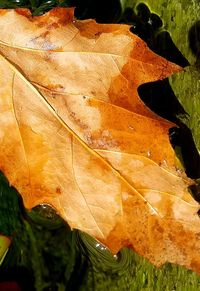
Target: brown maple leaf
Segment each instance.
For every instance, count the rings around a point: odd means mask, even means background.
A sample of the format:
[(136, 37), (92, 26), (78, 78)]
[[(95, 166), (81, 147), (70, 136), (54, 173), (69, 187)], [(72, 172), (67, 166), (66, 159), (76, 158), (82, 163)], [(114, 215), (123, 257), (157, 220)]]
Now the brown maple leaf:
[(200, 242), (199, 237), (200, 223), (197, 213), (199, 206), (188, 191), (188, 187), (192, 182), (180, 168), (172, 148), (169, 142), (168, 131), (173, 124), (159, 117), (148, 109), (139, 98), (137, 89), (140, 84), (162, 79), (180, 70), (178, 66), (151, 52), (143, 41), (129, 31), (130, 26), (114, 24), (98, 24), (93, 20), (78, 21), (73, 18), (73, 9), (56, 8), (42, 16), (33, 17), (27, 9), (0, 10), (0, 168), (22, 196), (25, 206), (29, 209), (38, 204), (46, 203), (52, 206), (72, 228), (76, 228), (86, 232), (102, 242), (115, 252), (124, 246), (129, 246), (158, 266), (168, 261), (179, 264), (200, 272), (200, 261), (199, 254)]

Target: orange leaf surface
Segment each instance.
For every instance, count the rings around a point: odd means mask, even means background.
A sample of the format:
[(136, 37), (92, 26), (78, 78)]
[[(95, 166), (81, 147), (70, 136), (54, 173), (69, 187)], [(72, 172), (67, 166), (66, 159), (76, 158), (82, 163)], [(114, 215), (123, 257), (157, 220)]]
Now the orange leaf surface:
[(46, 203), (52, 206), (72, 228), (81, 229), (102, 242), (115, 252), (124, 246), (129, 246), (158, 266), (168, 261), (179, 264), (200, 272), (199, 241), (200, 225), (198, 214), (199, 206), (188, 191), (188, 187), (192, 182), (179, 167), (175, 154), (169, 142), (168, 131), (173, 124), (159, 117), (148, 109), (139, 98), (137, 89), (140, 84), (165, 78), (174, 72), (178, 72), (180, 68), (152, 52), (141, 39), (131, 33), (128, 25), (108, 24), (98, 24), (93, 20), (78, 21), (73, 18), (73, 8), (56, 8), (42, 16), (33, 17), (27, 9), (7, 10), (0, 10), (0, 168), (22, 196), (25, 206), (29, 209), (41, 203)]

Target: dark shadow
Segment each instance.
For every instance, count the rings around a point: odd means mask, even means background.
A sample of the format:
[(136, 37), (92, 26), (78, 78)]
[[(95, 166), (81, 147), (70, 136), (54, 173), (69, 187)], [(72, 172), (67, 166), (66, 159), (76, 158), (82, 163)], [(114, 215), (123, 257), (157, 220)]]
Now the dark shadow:
[(90, 262), (87, 258), (85, 260), (84, 256), (80, 255), (76, 257), (76, 260), (75, 265), (73, 269), (73, 271), (68, 282), (65, 290), (68, 291), (77, 291), (81, 289), (81, 285), (82, 286), (84, 281), (87, 277), (88, 272), (89, 268)]
[(141, 3), (137, 7), (136, 14), (135, 11), (131, 8), (126, 8), (122, 16), (121, 15), (120, 23), (130, 24), (131, 26), (131, 32), (132, 32), (137, 35), (145, 41), (151, 49), (155, 46), (155, 32), (162, 23), (161, 21), (161, 24), (156, 24), (156, 22), (151, 20), (151, 13), (149, 9), (146, 5)]
[(72, 0), (74, 1), (70, 1), (75, 8), (76, 6), (75, 12), (75, 16), (80, 19), (92, 18), (96, 20), (97, 22), (102, 23), (106, 23), (117, 22), (120, 17), (121, 13), (121, 5), (119, 0), (84, 0), (86, 1), (80, 0)]
[(171, 121), (176, 122), (177, 121), (176, 114), (186, 114), (186, 113), (181, 105), (177, 99), (169, 83), (169, 79), (164, 79), (164, 80), (151, 83), (147, 83), (142, 85), (138, 88), (138, 92), (140, 96), (140, 97), (146, 105), (156, 113), (164, 118), (165, 118)]
[(180, 122), (177, 121), (178, 126), (180, 126), (180, 144), (182, 152), (182, 155), (184, 163), (186, 170), (186, 174), (190, 177), (194, 179), (198, 179), (200, 176), (200, 157), (195, 145), (190, 129), (184, 124), (179, 121)]
[[(189, 187), (191, 191), (191, 193), (193, 197), (196, 201), (200, 203), (200, 184), (196, 184), (198, 185), (193, 185)], [(200, 209), (198, 212), (198, 216), (200, 213)]]
[[(1, 283), (8, 284), (7, 287), (9, 288), (9, 286), (8, 282), (12, 282), (12, 286), (13, 285), (15, 284), (18, 288), (18, 289), (3, 289), (6, 290), (16, 290), (27, 291), (27, 290), (31, 291), (35, 291), (34, 285), (34, 281), (33, 274), (31, 271), (26, 268), (17, 266), (18, 267), (6, 268), (0, 271), (0, 289), (1, 287)], [(7, 286), (5, 285), (4, 285), (4, 288)], [(1, 289), (2, 291), (4, 290), (2, 289)]]
[(189, 65), (189, 63), (188, 61), (182, 54), (175, 45), (172, 40), (170, 34), (166, 31), (164, 31), (157, 34), (155, 43), (155, 47), (154, 51), (158, 54), (162, 56), (168, 60), (177, 64), (181, 66), (181, 67), (185, 67)]
[(189, 44), (191, 50), (196, 57), (197, 58), (197, 62), (199, 62), (200, 54), (200, 21), (197, 21), (190, 29), (188, 34)]

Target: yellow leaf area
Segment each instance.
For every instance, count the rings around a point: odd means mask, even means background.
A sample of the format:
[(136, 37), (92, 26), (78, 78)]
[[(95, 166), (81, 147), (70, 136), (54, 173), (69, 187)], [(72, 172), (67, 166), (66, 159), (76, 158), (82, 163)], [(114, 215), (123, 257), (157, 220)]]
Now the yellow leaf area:
[(9, 249), (11, 243), (11, 239), (10, 238), (5, 236), (1, 234), (0, 235), (0, 265), (1, 265)]
[(22, 196), (26, 208), (31, 208), (42, 203), (50, 204), (72, 228), (80, 229), (99, 240), (116, 253), (122, 246), (129, 246), (158, 266), (168, 261), (179, 264), (200, 272), (200, 244), (199, 239), (200, 223), (197, 213), (199, 206), (188, 191), (188, 187), (192, 182), (179, 167), (175, 154), (169, 142), (168, 131), (173, 124), (157, 116), (146, 107), (138, 96), (137, 89), (140, 84), (165, 78), (174, 72), (180, 71), (180, 67), (151, 52), (143, 41), (129, 31), (130, 26), (117, 24), (98, 24), (93, 20), (77, 21), (73, 16), (73, 8), (56, 8), (41, 16), (33, 17), (27, 9), (7, 10), (0, 10), (0, 168)]

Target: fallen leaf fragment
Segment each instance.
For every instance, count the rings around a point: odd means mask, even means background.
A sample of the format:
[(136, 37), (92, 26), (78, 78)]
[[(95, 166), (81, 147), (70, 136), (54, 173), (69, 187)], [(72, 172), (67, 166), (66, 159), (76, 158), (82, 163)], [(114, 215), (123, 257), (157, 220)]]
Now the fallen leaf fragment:
[(9, 249), (11, 242), (11, 238), (8, 237), (1, 234), (0, 235), (0, 265), (1, 265)]
[(46, 203), (52, 206), (68, 223), (73, 228), (81, 229), (99, 240), (116, 252), (123, 246), (129, 246), (158, 266), (166, 262), (178, 263), (200, 273), (199, 237), (200, 223), (198, 215), (199, 205), (190, 195), (187, 187), (193, 183), (179, 167), (175, 154), (169, 142), (168, 131), (173, 124), (159, 117), (148, 109), (139, 98), (137, 89), (140, 84), (162, 79), (181, 69), (177, 66), (151, 52), (143, 41), (129, 31), (129, 26), (114, 24), (108, 25), (98, 24), (93, 20), (78, 21), (73, 18), (73, 8), (56, 8), (44, 15), (33, 18), (27, 9), (7, 10), (0, 10), (0, 168), (22, 196), (25, 206), (29, 209), (41, 203)]

